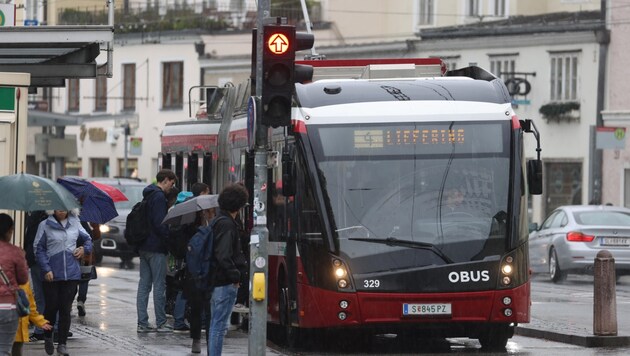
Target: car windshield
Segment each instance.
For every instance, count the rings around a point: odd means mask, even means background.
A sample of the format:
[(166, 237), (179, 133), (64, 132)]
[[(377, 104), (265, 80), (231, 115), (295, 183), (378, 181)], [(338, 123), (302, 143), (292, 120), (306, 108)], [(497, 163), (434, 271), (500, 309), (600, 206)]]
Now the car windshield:
[[(426, 248), (408, 252), (413, 245), (400, 242), (407, 241), (433, 246), (455, 263), (482, 259), (501, 252), (504, 248), (505, 228), (508, 206), (509, 166), (509, 146), (506, 142), (508, 127), (502, 123), (446, 123), (398, 126), (344, 127), (337, 126), (309, 128), (309, 135), (313, 134), (317, 162), (325, 194), (332, 210), (336, 235), (341, 253), (354, 260), (353, 271), (366, 272), (375, 265), (368, 262), (377, 254), (391, 255), (392, 269), (417, 266), (420, 253), (426, 255)], [(366, 239), (389, 239), (396, 238), (396, 243), (371, 243)], [(420, 141), (425, 132), (442, 132), (428, 138), (423, 145)], [(469, 141), (455, 143), (458, 138)]]
[(128, 201), (123, 201), (115, 202), (116, 210), (123, 210), (127, 209), (130, 210), (137, 202), (141, 201), (143, 197), (142, 193), (145, 187), (146, 186), (140, 185), (114, 185), (114, 187), (120, 190), (128, 199)]
[(573, 215), (577, 223), (581, 225), (615, 226), (630, 226), (630, 214), (625, 212), (619, 211), (584, 211), (580, 212), (574, 212)]

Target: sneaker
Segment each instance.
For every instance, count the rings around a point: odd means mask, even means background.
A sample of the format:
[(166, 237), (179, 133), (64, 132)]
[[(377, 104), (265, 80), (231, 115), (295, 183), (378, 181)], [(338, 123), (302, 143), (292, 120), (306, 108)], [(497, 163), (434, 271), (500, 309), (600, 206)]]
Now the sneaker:
[(166, 323), (165, 323), (160, 326), (156, 328), (156, 330), (158, 333), (163, 332), (173, 332), (173, 327), (169, 325)]
[(233, 310), (234, 313), (249, 313), (249, 308), (242, 304), (238, 303), (234, 305)]
[(52, 338), (46, 338), (44, 339), (45, 345), (45, 351), (47, 355), (53, 355), (54, 351), (54, 343)]
[(29, 342), (35, 342), (44, 341), (45, 336), (42, 334), (41, 334), (34, 333), (29, 336)]
[(191, 350), (191, 353), (201, 353), (201, 350), (200, 339), (193, 339)]
[(150, 326), (144, 326), (138, 325), (137, 328), (137, 333), (144, 333), (155, 332), (156, 330), (156, 329)]
[(77, 301), (77, 306), (78, 314), (81, 318), (82, 317), (86, 315), (84, 302), (82, 301)]
[(69, 354), (68, 352), (65, 344), (58, 344), (57, 351), (58, 356), (69, 356)]
[(190, 327), (187, 325), (185, 325), (181, 327), (177, 327), (173, 328), (173, 332), (178, 333), (185, 333), (190, 331)]

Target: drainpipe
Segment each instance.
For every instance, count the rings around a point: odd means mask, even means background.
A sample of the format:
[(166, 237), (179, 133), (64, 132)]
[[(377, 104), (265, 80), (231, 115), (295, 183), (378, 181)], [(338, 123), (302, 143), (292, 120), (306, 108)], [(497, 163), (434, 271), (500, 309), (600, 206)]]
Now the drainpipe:
[(602, 112), (604, 109), (604, 103), (606, 87), (606, 74), (608, 53), (608, 49), (610, 41), (610, 32), (607, 26), (607, 0), (601, 0), (601, 28), (595, 31), (596, 38), (599, 45), (599, 58), (596, 107), (596, 126), (591, 130), (590, 161), (590, 171), (591, 183), (589, 187), (589, 203), (602, 204), (602, 177), (603, 151), (596, 149), (595, 134), (596, 128), (604, 126), (603, 121)]

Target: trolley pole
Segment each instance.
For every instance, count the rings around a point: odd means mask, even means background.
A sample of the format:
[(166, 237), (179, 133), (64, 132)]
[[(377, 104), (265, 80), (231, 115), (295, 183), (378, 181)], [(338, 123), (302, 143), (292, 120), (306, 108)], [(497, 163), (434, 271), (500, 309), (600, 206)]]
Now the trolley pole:
[[(266, 225), (267, 212), (266, 208), (267, 198), (267, 190), (263, 189), (266, 185), (270, 150), (268, 144), (268, 127), (261, 124), (261, 118), (257, 116), (255, 126), (256, 126), (254, 151), (255, 155), (254, 182), (254, 224), (250, 241), (250, 304), (248, 350), (248, 355), (253, 356), (266, 355), (267, 314), (268, 256), (268, 231)], [(270, 17), (270, 0), (258, 0), (256, 48), (256, 88), (255, 95), (259, 99), (262, 95), (263, 72), (262, 68), (263, 56), (263, 37), (264, 19)]]

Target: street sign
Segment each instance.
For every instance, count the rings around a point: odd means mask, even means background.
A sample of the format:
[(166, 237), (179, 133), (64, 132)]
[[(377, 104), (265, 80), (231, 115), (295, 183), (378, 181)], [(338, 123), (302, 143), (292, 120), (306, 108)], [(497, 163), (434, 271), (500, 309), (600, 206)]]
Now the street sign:
[(248, 101), (247, 118), (247, 132), (248, 146), (251, 150), (255, 147), (256, 133), (257, 107), (258, 107), (257, 103), (258, 99), (254, 96), (250, 96)]
[(4, 27), (15, 26), (15, 5), (11, 4), (0, 4), (0, 27)]
[(625, 150), (625, 142), (626, 128), (622, 127), (596, 127), (596, 149), (612, 149)]
[(142, 138), (140, 137), (130, 137), (129, 140), (130, 140), (129, 145), (129, 154), (132, 155), (138, 156), (142, 155)]
[(512, 102), (513, 105), (530, 105), (531, 103), (532, 102), (528, 99), (513, 99)]
[(0, 111), (6, 111), (13, 112), (15, 111), (16, 99), (15, 88), (11, 87), (0, 87)]
[(24, 26), (38, 26), (38, 20), (34, 19), (25, 19), (24, 22)]

